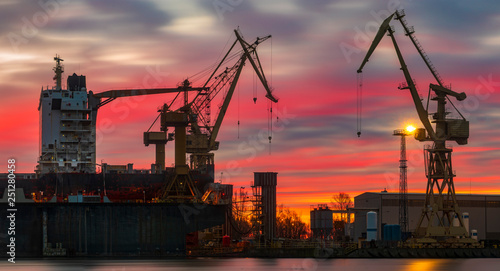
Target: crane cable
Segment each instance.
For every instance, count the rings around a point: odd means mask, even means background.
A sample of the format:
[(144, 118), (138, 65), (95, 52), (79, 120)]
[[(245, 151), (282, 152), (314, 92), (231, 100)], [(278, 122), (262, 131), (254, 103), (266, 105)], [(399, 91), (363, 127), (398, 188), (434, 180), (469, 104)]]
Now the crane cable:
[[(269, 148), (269, 154), (271, 154), (271, 146), (273, 127), (273, 116), (272, 105), (273, 103), (270, 99), (269, 101), (269, 111), (268, 130)], [(271, 72), (270, 76), (271, 80), (271, 86), (272, 84), (272, 77), (273, 73), (272, 64), (273, 53), (272, 42), (272, 38), (271, 41), (271, 62), (270, 60), (271, 66)]]
[(273, 40), (271, 37), (270, 41), (271, 39), (271, 58), (270, 62), (271, 70), (270, 78), (271, 86), (273, 85)]
[(237, 94), (238, 104), (237, 109), (238, 107), (237, 114), (237, 137), (239, 140), (240, 134), (240, 91), (240, 84), (238, 81), (237, 86), (238, 84)]
[(362, 94), (363, 78), (362, 73), (357, 73), (357, 134), (359, 138), (361, 134), (362, 109)]
[[(146, 132), (149, 132), (156, 122), (160, 117), (161, 115), (161, 111), (157, 116), (156, 118)], [(167, 108), (171, 108), (176, 99), (179, 97), (180, 93), (179, 91), (171, 102), (167, 107)]]
[(256, 104), (257, 98), (257, 81), (255, 73), (253, 73), (253, 100), (254, 104)]
[(149, 132), (158, 119), (161, 115), (161, 113), (159, 114), (158, 115), (149, 128), (146, 132)]
[(269, 100), (269, 109), (268, 126), (268, 130), (269, 148), (269, 154), (271, 154), (271, 147), (272, 137), (273, 115), (272, 104), (273, 102)]

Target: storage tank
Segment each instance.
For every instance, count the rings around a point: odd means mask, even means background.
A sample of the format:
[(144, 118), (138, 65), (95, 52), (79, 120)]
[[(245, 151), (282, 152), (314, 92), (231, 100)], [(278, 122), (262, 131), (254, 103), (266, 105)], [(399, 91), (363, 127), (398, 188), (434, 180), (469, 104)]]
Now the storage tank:
[(322, 211), (323, 217), (323, 228), (327, 230), (333, 230), (333, 211), (326, 208), (326, 209)]
[(317, 208), (312, 209), (310, 212), (310, 216), (311, 230), (315, 238), (326, 238), (330, 236), (333, 230), (333, 211), (329, 209), (326, 204), (319, 204)]
[(458, 214), (456, 212), (454, 215), (453, 223), (453, 227), (458, 227), (460, 226), (460, 222), (458, 218)]
[(310, 212), (310, 225), (311, 231), (315, 230), (317, 228), (316, 223), (316, 209), (315, 209), (311, 211)]
[(390, 241), (392, 241), (392, 227), (390, 226), (393, 226), (388, 224), (383, 226), (383, 240)]
[(395, 241), (401, 241), (401, 226), (398, 224), (394, 224), (396, 225), (392, 225), (392, 240)]
[(478, 231), (474, 229), (472, 230), (471, 231), (471, 238), (477, 241), (478, 239), (477, 232)]
[(377, 240), (377, 213), (372, 211), (368, 212), (367, 213), (367, 219), (366, 217), (367, 223), (367, 241), (376, 240)]
[(464, 226), (468, 234), (470, 235), (469, 232), (470, 234), (469, 227), (469, 214), (468, 212), (464, 212), (462, 215)]
[(384, 234), (383, 239), (387, 241), (400, 241), (401, 239), (401, 228), (399, 224), (388, 224), (383, 226), (383, 232)]
[(317, 208), (315, 218), (316, 222), (316, 229), (319, 230), (320, 230), (324, 228), (323, 216), (322, 212), (322, 208), (320, 207)]

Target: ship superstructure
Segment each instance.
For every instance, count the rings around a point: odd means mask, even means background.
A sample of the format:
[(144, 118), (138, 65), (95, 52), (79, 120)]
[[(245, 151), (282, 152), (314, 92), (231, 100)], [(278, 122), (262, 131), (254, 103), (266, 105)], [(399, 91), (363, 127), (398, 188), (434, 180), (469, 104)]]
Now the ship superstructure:
[(92, 111), (89, 107), (85, 76), (75, 74), (68, 76), (67, 81), (66, 89), (63, 89), (61, 82), (64, 69), (61, 63), (63, 60), (57, 56), (53, 59), (57, 62), (54, 68), (56, 85), (51, 88), (41, 89), (39, 108), (40, 125), (39, 136), (39, 158), (36, 173), (41, 174), (54, 172), (71, 173), (95, 173), (96, 150), (95, 141), (95, 127), (92, 123)]

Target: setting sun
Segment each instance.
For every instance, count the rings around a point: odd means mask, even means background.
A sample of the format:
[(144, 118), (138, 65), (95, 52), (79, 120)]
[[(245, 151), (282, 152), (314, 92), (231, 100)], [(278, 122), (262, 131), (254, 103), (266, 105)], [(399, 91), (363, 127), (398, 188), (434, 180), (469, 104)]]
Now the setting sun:
[(416, 129), (414, 126), (410, 125), (406, 127), (406, 131), (410, 133), (413, 133)]

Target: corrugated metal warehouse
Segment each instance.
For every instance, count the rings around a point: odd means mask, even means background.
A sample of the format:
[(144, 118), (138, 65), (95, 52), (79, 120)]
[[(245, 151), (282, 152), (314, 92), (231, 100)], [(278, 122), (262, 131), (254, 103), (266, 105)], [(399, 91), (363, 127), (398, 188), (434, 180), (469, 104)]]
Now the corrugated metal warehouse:
[[(394, 193), (382, 192), (378, 193), (366, 192), (355, 197), (354, 202), (354, 208), (350, 211), (355, 213), (355, 220), (352, 231), (354, 240), (366, 237), (366, 214), (369, 210), (377, 212), (377, 219), (378, 227), (377, 238), (382, 240), (382, 230), (384, 225), (389, 224), (398, 224), (399, 216), (399, 193)], [(462, 213), (468, 212), (470, 217), (470, 230), (476, 229), (478, 233), (478, 239), (482, 240), (486, 239), (495, 240), (500, 240), (500, 195), (474, 195), (456, 194), (458, 204)], [(421, 214), (425, 199), (425, 194), (408, 193), (408, 220), (410, 233), (414, 231)]]

